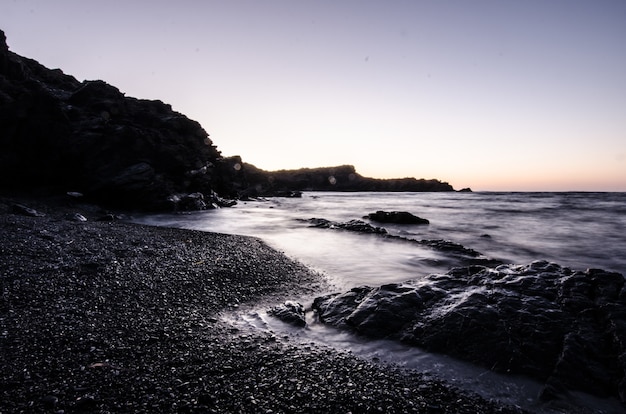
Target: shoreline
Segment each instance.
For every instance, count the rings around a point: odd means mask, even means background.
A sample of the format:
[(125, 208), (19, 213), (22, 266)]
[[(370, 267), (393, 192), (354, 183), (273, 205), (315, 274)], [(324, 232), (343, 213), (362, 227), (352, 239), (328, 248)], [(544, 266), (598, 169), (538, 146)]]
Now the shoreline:
[[(307, 345), (265, 332), (243, 332), (219, 317), (223, 313), (242, 306), (276, 303), (299, 294), (321, 290), (325, 282), (322, 277), (255, 238), (189, 230), (145, 226), (118, 221), (94, 221), (104, 213), (99, 208), (64, 199), (40, 199), (25, 197), (4, 197), (0, 199), (0, 269), (0, 346), (4, 354), (0, 364), (3, 388), (0, 394), (0, 412), (341, 412), (514, 413), (522, 410), (502, 405), (409, 372), (361, 359), (348, 352), (312, 344)], [(42, 218), (13, 213), (12, 203), (20, 203), (46, 214)], [(74, 211), (88, 218), (86, 222), (69, 221), (66, 215)]]

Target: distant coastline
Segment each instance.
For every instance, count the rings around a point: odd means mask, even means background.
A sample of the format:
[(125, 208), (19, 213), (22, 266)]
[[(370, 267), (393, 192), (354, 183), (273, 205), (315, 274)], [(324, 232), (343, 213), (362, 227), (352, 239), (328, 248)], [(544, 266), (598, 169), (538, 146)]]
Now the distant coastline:
[(412, 177), (389, 179), (379, 179), (361, 176), (352, 165), (344, 165), (332, 167), (306, 168), (291, 170), (265, 171), (245, 162), (244, 169), (249, 185), (248, 194), (267, 195), (283, 194), (296, 191), (370, 191), (375, 192), (379, 191), (394, 192), (431, 192), (454, 191), (453, 187), (446, 182), (434, 179), (417, 179)]

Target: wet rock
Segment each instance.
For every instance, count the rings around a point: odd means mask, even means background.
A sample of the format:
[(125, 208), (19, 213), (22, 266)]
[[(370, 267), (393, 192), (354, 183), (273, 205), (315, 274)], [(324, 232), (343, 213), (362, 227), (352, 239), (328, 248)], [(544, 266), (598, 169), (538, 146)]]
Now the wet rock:
[(456, 260), (458, 265), (468, 265), (497, 266), (503, 264), (502, 260), (486, 257), (477, 251), (452, 241), (440, 239), (427, 239), (417, 240), (412, 238), (391, 234), (383, 227), (375, 227), (367, 223), (360, 220), (351, 220), (347, 222), (338, 222), (332, 221), (322, 218), (312, 218), (307, 220), (302, 220), (309, 223), (310, 227), (340, 230), (344, 230), (368, 234), (375, 234), (386, 238), (430, 248), (447, 254), (451, 256)]
[(204, 195), (201, 193), (195, 192), (197, 193), (186, 194), (181, 197), (178, 203), (178, 209), (183, 211), (198, 210), (204, 210), (208, 208), (208, 206), (204, 199)]
[(33, 217), (42, 217), (46, 215), (34, 209), (21, 204), (13, 204), (12, 207), (12, 212), (16, 214)]
[(306, 326), (305, 310), (303, 305), (297, 302), (293, 301), (287, 301), (282, 304), (276, 306), (269, 310), (269, 314), (287, 323), (297, 326), (302, 327)]
[(478, 266), (455, 268), (445, 274), (434, 274), (403, 284), (391, 284), (378, 287), (357, 287), (348, 292), (315, 298), (313, 307), (322, 322), (375, 338), (391, 338), (433, 351), (452, 355), (500, 372), (529, 375), (544, 382), (553, 389), (580, 390), (603, 397), (612, 396), (624, 398), (626, 363), (626, 324), (624, 320), (626, 309), (624, 276), (601, 270), (574, 271), (553, 263), (538, 261), (524, 266), (504, 265), (493, 268)]
[(481, 254), (473, 249), (465, 247), (463, 245), (448, 240), (436, 239), (425, 239), (418, 242), (421, 244), (433, 248), (440, 251), (444, 251), (466, 256), (473, 257), (477, 257), (481, 255)]
[(79, 213), (68, 213), (65, 215), (65, 219), (71, 221), (82, 222), (86, 222), (87, 220), (87, 218), (81, 214)]
[(336, 222), (330, 221), (326, 219), (320, 218), (313, 218), (308, 220), (311, 226), (311, 227), (335, 229), (339, 229), (357, 232), (361, 233), (382, 234), (386, 234), (387, 232), (385, 228), (375, 227), (367, 223), (360, 220), (351, 220), (347, 222)]
[(429, 224), (429, 220), (416, 216), (411, 213), (403, 211), (394, 211), (390, 212), (384, 211), (377, 211), (377, 212), (368, 214), (366, 217), (374, 221), (383, 223), (406, 224)]
[(293, 198), (302, 198), (302, 192), (300, 191), (294, 191), (286, 190), (284, 191), (278, 191), (272, 195), (276, 197)]

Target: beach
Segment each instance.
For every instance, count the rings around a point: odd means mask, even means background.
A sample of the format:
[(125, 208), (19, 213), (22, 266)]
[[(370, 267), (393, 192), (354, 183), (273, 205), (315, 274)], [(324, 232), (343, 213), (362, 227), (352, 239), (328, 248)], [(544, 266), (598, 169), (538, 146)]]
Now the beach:
[[(315, 412), (368, 412), (497, 413), (521, 412), (513, 407), (505, 407), (422, 376), (419, 372), (406, 371), (356, 357), (349, 352), (306, 343), (265, 332), (243, 332), (221, 316), (236, 309), (278, 302), (305, 293), (322, 289), (325, 279), (255, 238), (187, 230), (154, 227), (128, 223), (96, 207), (63, 198), (8, 197), (0, 198), (0, 253), (1, 285), (0, 308), (1, 381), (0, 412), (242, 412), (246, 413)], [(32, 216), (13, 207), (16, 203), (35, 209)], [(79, 212), (88, 221), (75, 221)]]

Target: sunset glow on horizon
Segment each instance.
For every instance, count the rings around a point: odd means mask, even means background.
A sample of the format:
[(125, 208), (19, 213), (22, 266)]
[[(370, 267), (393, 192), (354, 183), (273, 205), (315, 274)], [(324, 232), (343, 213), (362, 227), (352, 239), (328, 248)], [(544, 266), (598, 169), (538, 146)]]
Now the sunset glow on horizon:
[(202, 125), (223, 155), (239, 155), (247, 162), (267, 170), (352, 164), (361, 175), (382, 178), (436, 178), (450, 183), (455, 189), (469, 187), (477, 191), (626, 191), (626, 2), (620, 0), (578, 1), (424, 1), (286, 1), (135, 1), (121, 2), (17, 0), (0, 3), (0, 28), (5, 32), (10, 50), (83, 80), (102, 79), (132, 97), (161, 100)]

